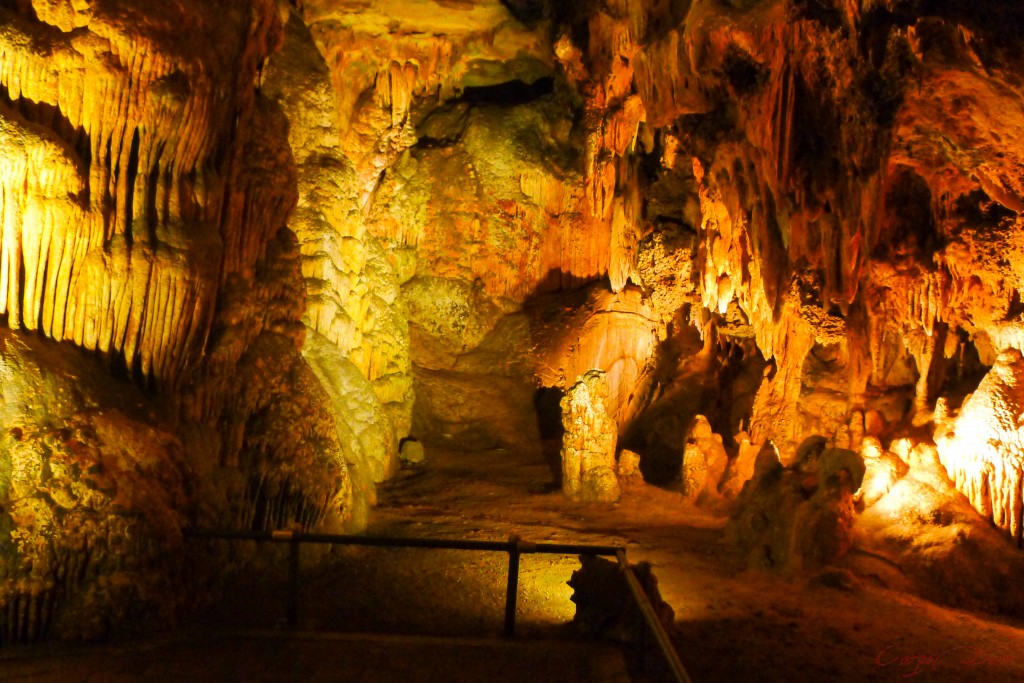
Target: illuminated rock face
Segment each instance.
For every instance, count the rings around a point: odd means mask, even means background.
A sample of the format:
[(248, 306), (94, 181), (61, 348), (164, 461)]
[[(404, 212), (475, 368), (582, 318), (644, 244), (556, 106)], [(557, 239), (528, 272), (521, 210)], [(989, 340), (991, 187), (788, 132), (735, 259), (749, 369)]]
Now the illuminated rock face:
[[(737, 415), (725, 406), (709, 416), (716, 431), (756, 446), (771, 439), (785, 464), (794, 462), (796, 446), (808, 434), (820, 433), (856, 449), (867, 428), (862, 410), (874, 409), (872, 426), (890, 430), (909, 421), (928, 422), (940, 395), (956, 402), (1004, 348), (1019, 348), (1020, 248), (1022, 97), (1015, 75), (1022, 60), (1008, 28), (1021, 26), (1022, 8), (1006, 1), (985, 3), (986, 12), (970, 12), (942, 4), (912, 10), (900, 3), (693, 3), (686, 6), (626, 1), (565, 18), (555, 46), (560, 65), (584, 102), (584, 192), (611, 217), (616, 200), (629, 210), (637, 194), (645, 208), (616, 241), (629, 261), (628, 245), (687, 226), (697, 243), (691, 270), (679, 267), (674, 274), (695, 279), (700, 303), (690, 303), (689, 322), (716, 341), (753, 347), (771, 362), (746, 414)], [(964, 492), (989, 476), (981, 459), (955, 459)], [(666, 278), (657, 268), (637, 269), (654, 302), (664, 297)], [(628, 269), (618, 270), (614, 253), (608, 260), (610, 285), (620, 286)], [(1005, 526), (1014, 533), (1012, 498), (1006, 498)], [(619, 144), (635, 120), (640, 122), (628, 144)], [(988, 514), (979, 492), (972, 495), (981, 513)], [(1011, 466), (1003, 487), (1013, 490)]]
[(531, 310), (532, 328), (532, 341), (537, 348), (534, 375), (540, 384), (565, 390), (579, 377), (593, 369), (602, 370), (607, 388), (606, 401), (609, 413), (618, 425), (624, 426), (630, 423), (649, 399), (651, 377), (649, 366), (658, 344), (659, 322), (638, 288), (631, 288), (614, 294), (602, 287), (579, 293), (575, 306), (567, 306), (561, 311)]
[[(276, 90), (260, 91), (261, 79), (301, 65), (288, 61), (267, 71), (267, 59), (286, 39), (277, 3), (258, 0), (214, 8), (203, 2), (0, 2), (0, 195), (0, 312), (11, 331), (4, 338), (3, 444), (0, 448), (0, 525), (6, 538), (0, 556), (0, 642), (21, 642), (45, 636), (87, 637), (169, 621), (203, 598), (202, 580), (215, 566), (208, 561), (189, 569), (200, 547), (182, 542), (183, 526), (271, 529), (285, 527), (344, 529), (360, 525), (375, 478), (383, 479), (397, 454), (399, 429), (408, 429), (408, 373), (388, 360), (408, 354), (400, 325), (382, 332), (385, 315), (376, 315), (377, 328), (355, 315), (354, 329), (330, 339), (357, 377), (340, 380), (336, 366), (322, 380), (300, 352), (306, 335), (308, 244), (320, 236), (309, 220), (287, 227), (300, 189), (309, 194), (308, 144), (312, 123), (287, 116), (302, 107)], [(387, 309), (387, 273), (370, 271), (383, 257), (367, 257), (362, 245), (345, 272), (362, 283), (356, 310)], [(369, 359), (366, 338), (397, 338), (398, 352)], [(323, 276), (325, 297), (349, 299), (338, 280)], [(108, 359), (104, 371), (84, 350)], [(331, 392), (339, 384), (356, 390)]]
[(882, 450), (881, 445), (875, 437), (868, 437), (862, 445), (860, 452), (865, 464), (865, 473), (862, 485), (857, 494), (857, 500), (867, 507), (871, 507), (888, 493), (899, 479), (907, 473), (908, 465), (894, 453)]
[(0, 410), (0, 500), (4, 500), (0, 527), (4, 536), (0, 551), (0, 643), (7, 645), (47, 637), (103, 637), (119, 621), (130, 621), (136, 627), (164, 622), (190, 600), (188, 592), (175, 589), (189, 567), (180, 530), (185, 517), (193, 512), (190, 490), (206, 487), (189, 460), (210, 456), (210, 430), (179, 431), (166, 414), (167, 406), (126, 382), (109, 377), (104, 366), (74, 348), (6, 331), (0, 332), (0, 380), (4, 389)]
[[(210, 334), (219, 290), (237, 278), (251, 281), (253, 267), (264, 246), (282, 224), (295, 196), (289, 167), (278, 163), (288, 152), (266, 133), (272, 122), (252, 86), (259, 65), (281, 36), (272, 3), (238, 3), (225, 15), (200, 8), (198, 3), (105, 3), (38, 2), (20, 12), (3, 8), (2, 114), (4, 135), (4, 227), (0, 306), (11, 327), (39, 331), (49, 337), (124, 358), (141, 376), (172, 384), (195, 368)], [(194, 38), (183, 44), (178, 35), (185, 26)], [(235, 359), (244, 347), (232, 349)]]
[[(484, 327), (540, 295), (597, 278), (616, 295), (637, 284), (657, 343), (625, 321), (600, 321), (611, 330), (597, 355), (629, 358), (630, 407), (614, 414), (623, 429), (667, 395), (672, 377), (656, 378), (674, 341), (696, 328), (719, 363), (738, 346), (747, 366), (757, 354), (771, 362), (759, 385), (718, 403), (711, 425), (734, 448), (741, 432), (755, 449), (770, 438), (787, 464), (804, 436), (820, 432), (856, 449), (865, 410), (873, 409), (886, 426), (914, 416), (926, 419), (940, 393), (956, 390), (1001, 348), (1016, 343), (1011, 311), (1016, 258), (991, 258), (996, 233), (1014, 254), (1016, 146), (996, 152), (984, 129), (1007, 141), (1020, 136), (1019, 96), (1009, 75), (1020, 58), (1007, 44), (1002, 25), (938, 7), (913, 13), (902, 6), (839, 4), (820, 10), (785, 2), (668, 5), (632, 0), (598, 8), (547, 12), (554, 44), (529, 46), (531, 36), (490, 3), (450, 11), (429, 40), (413, 41), (401, 26), (423, 19), (426, 1), (384, 28), (381, 3), (341, 17), (320, 2), (307, 3), (306, 17), (338, 66), (334, 86), (354, 107), (342, 117), (347, 144), (366, 149), (369, 229), (383, 241), (414, 310), (433, 288), (474, 288)], [(560, 388), (594, 363), (587, 339), (560, 355), (561, 340), (530, 335), (539, 356), (539, 383)], [(413, 366), (421, 366), (423, 424), (460, 411), (460, 401), (440, 405), (434, 342), (419, 343), (413, 330)], [(960, 109), (974, 117), (949, 117), (941, 107), (959, 87)], [(1006, 94), (1005, 119), (988, 118), (996, 91)], [(555, 80), (551, 94), (529, 87), (542, 72)], [(475, 92), (485, 71), (502, 96)], [(533, 72), (504, 48), (534, 53)], [(339, 81), (363, 78), (362, 101)], [(468, 396), (475, 380), (464, 375), (451, 384)], [(1012, 25), (1020, 11), (995, 1)], [(971, 160), (983, 157), (985, 173), (977, 175)], [(693, 406), (678, 421), (683, 425), (702, 407)], [(531, 328), (543, 332), (546, 321), (533, 319)]]
[[(1024, 593), (1016, 579), (1024, 569), (1024, 555), (1009, 547), (1003, 531), (980, 519), (971, 502), (955, 488), (934, 446), (903, 438), (895, 440), (885, 458), (898, 460), (888, 492), (873, 503), (863, 500), (868, 507), (858, 517), (855, 530), (857, 547), (868, 552), (852, 557), (850, 565), (865, 575), (874, 575), (892, 587), (913, 590), (934, 601), (972, 609), (1017, 614), (1024, 608)], [(867, 472), (861, 494), (865, 494), (878, 467), (866, 456)], [(865, 440), (864, 453), (873, 449), (869, 440)]]
[(408, 325), (398, 303), (398, 278), (376, 238), (369, 234), (362, 214), (355, 165), (339, 150), (338, 111), (329, 71), (306, 26), (293, 13), (286, 24), (284, 43), (261, 73), (261, 91), (280, 106), (288, 121), (288, 140), (296, 168), (297, 206), (287, 221), (298, 242), (305, 308), (302, 320), (308, 331), (303, 353), (333, 397), (341, 428), (357, 437), (345, 439), (347, 458), (375, 482), (383, 481), (395, 468), (398, 441), (409, 433), (412, 401)]
[(1024, 446), (1022, 442), (1024, 409), (1024, 362), (1019, 351), (1013, 349), (1002, 353), (976, 390), (964, 403), (957, 417), (941, 427), (936, 437), (939, 458), (958, 488), (965, 493), (977, 511), (1007, 532), (1020, 544), (1024, 533), (1024, 513), (1022, 469), (1024, 465)]

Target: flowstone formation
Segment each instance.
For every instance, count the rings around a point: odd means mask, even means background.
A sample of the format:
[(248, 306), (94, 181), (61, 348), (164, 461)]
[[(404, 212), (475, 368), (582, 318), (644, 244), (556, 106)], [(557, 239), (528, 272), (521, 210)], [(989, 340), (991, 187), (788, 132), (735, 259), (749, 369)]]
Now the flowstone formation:
[(957, 416), (939, 422), (936, 439), (939, 458), (959, 490), (964, 492), (976, 510), (999, 527), (1007, 530), (1019, 544), (1024, 534), (1024, 508), (1023, 495), (1024, 445), (1021, 439), (1024, 414), (1024, 362), (1018, 349), (1009, 349), (999, 356), (976, 390), (964, 402)]
[(590, 502), (614, 502), (620, 498), (621, 490), (616, 474), (615, 456), (616, 452), (617, 430), (615, 423), (608, 413), (606, 402), (608, 394), (607, 384), (601, 371), (589, 371), (570, 387), (562, 401), (563, 421), (565, 432), (561, 454), (562, 462), (562, 489), (569, 498)]
[(260, 74), (261, 92), (279, 104), (289, 123), (288, 141), (296, 167), (297, 202), (288, 224), (296, 236), (306, 307), (301, 321), (307, 329), (301, 353), (330, 395), (338, 422), (339, 436), (348, 460), (372, 499), (372, 482), (381, 482), (396, 469), (398, 442), (410, 432), (412, 400), (408, 326), (399, 305), (397, 276), (378, 242), (367, 230), (360, 206), (358, 175), (352, 161), (340, 150), (339, 111), (328, 68), (309, 31), (297, 14), (291, 13), (284, 28), (284, 43)]
[[(903, 438), (893, 440), (883, 458), (898, 461), (887, 493), (872, 504), (868, 498), (854, 528), (858, 552), (850, 556), (850, 566), (864, 576), (877, 577), (890, 586), (916, 592), (934, 601), (971, 609), (1019, 615), (1024, 606), (1024, 592), (1015, 578), (1024, 570), (1024, 555), (1010, 547), (1000, 529), (986, 522), (979, 523), (978, 514), (969, 501), (955, 486), (933, 445)], [(867, 442), (862, 449), (870, 476), (872, 458), (865, 452), (873, 447)]]

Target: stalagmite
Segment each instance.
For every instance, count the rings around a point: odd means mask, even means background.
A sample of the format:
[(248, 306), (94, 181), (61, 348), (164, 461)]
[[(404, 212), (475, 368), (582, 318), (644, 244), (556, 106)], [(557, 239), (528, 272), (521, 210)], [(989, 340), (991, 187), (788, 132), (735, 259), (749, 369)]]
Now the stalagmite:
[(681, 476), (683, 497), (694, 502), (701, 498), (717, 498), (719, 494), (719, 486), (722, 482), (728, 462), (728, 457), (722, 442), (722, 437), (714, 433), (706, 417), (698, 414), (692, 422), (685, 437)]
[(1006, 532), (1019, 544), (1024, 543), (1024, 524), (1021, 507), (1024, 463), (1024, 447), (1021, 443), (1021, 417), (1024, 413), (1024, 362), (1019, 351), (1011, 350), (1001, 354), (976, 390), (964, 403), (957, 417), (941, 426), (936, 436), (939, 458), (959, 490), (966, 495), (976, 510)]
[(561, 403), (563, 424), (565, 431), (561, 453), (562, 463), (562, 490), (571, 499), (592, 502), (614, 502), (620, 497), (620, 488), (616, 473), (615, 456), (616, 452), (617, 430), (614, 420), (609, 417), (605, 403), (607, 396), (607, 386), (602, 372), (592, 370), (581, 376), (567, 391)]

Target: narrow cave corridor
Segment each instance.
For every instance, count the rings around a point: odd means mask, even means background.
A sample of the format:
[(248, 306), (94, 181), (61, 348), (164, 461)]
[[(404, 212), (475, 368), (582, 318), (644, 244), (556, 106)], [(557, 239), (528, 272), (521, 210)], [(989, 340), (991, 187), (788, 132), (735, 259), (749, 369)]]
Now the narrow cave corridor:
[[(0, 0), (0, 680), (660, 680), (642, 617), (658, 622), (694, 681), (1023, 680), (1024, 673), (1024, 304), (1024, 4), (1010, 0), (606, 0), (232, 0)], [(344, 545), (284, 543), (304, 535), (506, 543), (515, 553)], [(575, 555), (522, 552), (533, 543), (624, 548), (623, 568)], [(501, 639), (512, 555), (519, 564), (516, 638)], [(652, 605), (626, 608), (632, 576)], [(283, 601), (299, 562), (302, 605)], [(211, 540), (214, 531), (265, 540)]]

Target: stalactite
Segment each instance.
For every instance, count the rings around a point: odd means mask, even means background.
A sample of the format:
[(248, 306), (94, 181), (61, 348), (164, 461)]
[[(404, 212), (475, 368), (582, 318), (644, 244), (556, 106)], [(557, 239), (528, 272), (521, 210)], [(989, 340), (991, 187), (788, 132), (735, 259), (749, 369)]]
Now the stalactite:
[(0, 646), (6, 646), (30, 643), (45, 639), (52, 625), (54, 607), (56, 599), (56, 588), (50, 583), (35, 580), (13, 581), (0, 590)]
[[(186, 225), (218, 223), (220, 212), (217, 196), (199, 197), (192, 178), (203, 180), (218, 161), (211, 157), (233, 105), (213, 81), (218, 58), (170, 56), (155, 37), (143, 41), (94, 15), (88, 29), (106, 38), (117, 64), (90, 57), (101, 46), (60, 33), (39, 37), (55, 30), (10, 13), (0, 44), (0, 83), (5, 99), (21, 108), (20, 114), (0, 106), (1, 132), (9, 142), (2, 169), (4, 230), (0, 298), (9, 326), (34, 330), (91, 349), (124, 356), (128, 367), (138, 366), (144, 375), (170, 381), (197, 360), (180, 351), (203, 343), (217, 290), (211, 281), (215, 268), (204, 245), (190, 237)], [(258, 51), (265, 50), (272, 28), (266, 20), (253, 24), (247, 61), (240, 70), (241, 85), (254, 70)], [(52, 42), (45, 56), (30, 49), (38, 39)], [(226, 224), (225, 235), (252, 234), (236, 224)], [(258, 254), (251, 248), (235, 254), (250, 261)], [(214, 40), (208, 50), (224, 49), (225, 45)], [(269, 13), (268, 3), (257, 5)]]

